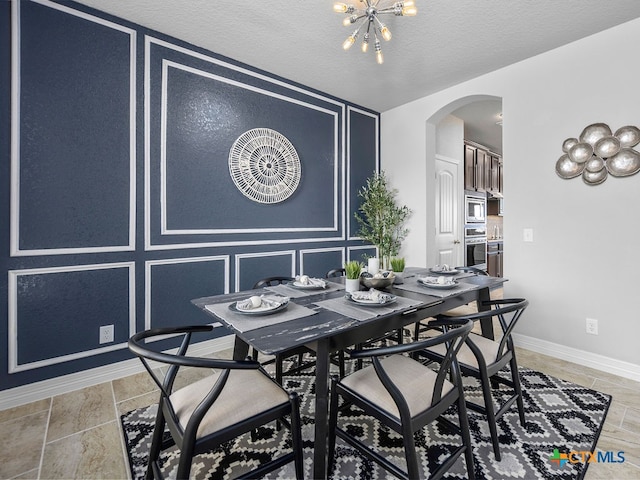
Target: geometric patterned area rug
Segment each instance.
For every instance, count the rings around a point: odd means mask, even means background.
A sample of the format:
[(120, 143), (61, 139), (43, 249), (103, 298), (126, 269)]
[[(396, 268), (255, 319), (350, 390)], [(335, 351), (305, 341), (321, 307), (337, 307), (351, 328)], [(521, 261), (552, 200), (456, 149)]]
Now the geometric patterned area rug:
[[(475, 463), (476, 478), (489, 480), (518, 479), (545, 479), (581, 480), (586, 473), (588, 462), (563, 460), (571, 452), (593, 452), (612, 398), (608, 395), (525, 368), (520, 371), (526, 414), (526, 428), (521, 427), (515, 404), (500, 420), (498, 428), (500, 437), (502, 460), (495, 462), (487, 423), (482, 415), (468, 410)], [(200, 455), (194, 458), (190, 477), (198, 479), (220, 479), (233, 478), (276, 455), (290, 443), (290, 435), (285, 427), (278, 432), (273, 424), (259, 430), (255, 443), (248, 434), (226, 444), (214, 452)], [(146, 468), (147, 456), (156, 409), (155, 405), (130, 412), (120, 417), (133, 479), (143, 479)], [(405, 469), (401, 437), (353, 408), (341, 416), (341, 425), (360, 435), (363, 440)], [(425, 479), (443, 456), (456, 447), (459, 439), (435, 422), (416, 434), (416, 443)], [(338, 439), (336, 447), (336, 466), (330, 477), (336, 479), (380, 479), (393, 478), (388, 472), (367, 459)], [(285, 389), (297, 391), (302, 396), (303, 433), (305, 457), (305, 478), (312, 478), (313, 424), (314, 376), (310, 373), (285, 378)], [(162, 467), (166, 478), (176, 478), (177, 455), (174, 449), (162, 454)], [(465, 395), (476, 402), (481, 401), (481, 390), (475, 380), (465, 378)], [(467, 479), (464, 459), (459, 458), (456, 465), (444, 478)], [(284, 479), (295, 478), (293, 465), (289, 464), (278, 471), (272, 473), (269, 478)], [(456, 413), (454, 409), (447, 415), (457, 424)], [(494, 391), (494, 397), (500, 397), (500, 391)]]

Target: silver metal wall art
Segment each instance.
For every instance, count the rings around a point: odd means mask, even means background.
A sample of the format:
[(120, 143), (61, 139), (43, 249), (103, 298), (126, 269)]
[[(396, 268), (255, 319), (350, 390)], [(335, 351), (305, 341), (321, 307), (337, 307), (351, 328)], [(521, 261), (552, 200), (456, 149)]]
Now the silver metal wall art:
[(561, 178), (568, 179), (582, 175), (583, 181), (589, 185), (596, 185), (604, 182), (609, 174), (618, 177), (634, 175), (640, 171), (640, 153), (633, 148), (640, 143), (640, 129), (635, 126), (626, 126), (619, 128), (613, 135), (609, 126), (603, 123), (596, 123), (585, 127), (579, 138), (568, 138), (563, 142), (562, 149), (564, 153), (556, 163), (556, 172)]
[(301, 176), (301, 164), (297, 153), (294, 147), (286, 137), (278, 132), (267, 128), (257, 128), (245, 132), (235, 141), (230, 150), (228, 163), (230, 175), (237, 188), (247, 197), (255, 202), (269, 204), (282, 202), (292, 195), (298, 187)]

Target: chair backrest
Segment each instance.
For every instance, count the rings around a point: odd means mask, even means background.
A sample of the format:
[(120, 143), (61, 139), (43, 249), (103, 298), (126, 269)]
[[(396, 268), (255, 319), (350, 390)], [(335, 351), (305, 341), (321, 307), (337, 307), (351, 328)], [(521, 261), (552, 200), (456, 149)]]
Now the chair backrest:
[(259, 280), (254, 284), (253, 288), (255, 289), (267, 286), (273, 286), (288, 282), (294, 281), (294, 278), (285, 276), (272, 276), (274, 277), (269, 277)]
[[(160, 390), (164, 406), (168, 408), (168, 413), (175, 425), (179, 422), (170, 400), (176, 375), (181, 366), (214, 369), (223, 372), (203, 402), (202, 409), (204, 411), (213, 404), (222, 390), (232, 369), (260, 369), (260, 363), (251, 360), (241, 361), (185, 356), (193, 333), (200, 332), (208, 332), (213, 329), (213, 325), (198, 325), (196, 326), (174, 327), (159, 328), (142, 331), (132, 336), (128, 342), (128, 347), (140, 360)], [(172, 354), (152, 349), (160, 343), (146, 341), (154, 337), (165, 337), (169, 335), (183, 335), (182, 342), (176, 353)], [(160, 370), (151, 368), (149, 360), (170, 365), (163, 376)]]
[[(486, 301), (481, 304), (484, 306), (489, 306), (491, 309), (468, 315), (449, 317), (454, 318), (458, 321), (471, 320), (479, 320), (496, 317), (498, 318), (502, 331), (502, 337), (499, 344), (496, 357), (491, 363), (497, 362), (509, 352), (513, 350), (513, 346), (512, 333), (514, 328), (529, 304), (528, 300), (521, 298), (513, 298), (511, 299), (502, 299)], [(477, 357), (479, 353), (473, 343), (471, 338), (466, 342)]]
[(345, 269), (343, 268), (339, 268), (335, 269), (332, 269), (328, 271), (325, 275), (325, 279), (326, 278), (340, 277), (345, 276)]
[(457, 266), (459, 267), (455, 267), (455, 270), (473, 273), (480, 275), (488, 276), (488, 274), (486, 271), (476, 267), (470, 266)]
[(415, 342), (365, 350), (357, 350), (350, 353), (351, 358), (362, 358), (371, 357), (374, 368), (381, 381), (394, 400), (402, 417), (406, 418), (410, 417), (408, 405), (397, 387), (386, 373), (384, 367), (379, 358), (390, 355), (397, 354), (419, 352), (435, 345), (444, 344), (448, 347), (438, 370), (432, 396), (431, 407), (437, 404), (442, 400), (444, 382), (449, 376), (452, 383), (461, 389), (460, 378), (460, 371), (457, 363), (456, 356), (473, 327), (473, 321), (469, 320), (459, 321), (455, 320), (448, 325), (455, 327), (440, 335)]

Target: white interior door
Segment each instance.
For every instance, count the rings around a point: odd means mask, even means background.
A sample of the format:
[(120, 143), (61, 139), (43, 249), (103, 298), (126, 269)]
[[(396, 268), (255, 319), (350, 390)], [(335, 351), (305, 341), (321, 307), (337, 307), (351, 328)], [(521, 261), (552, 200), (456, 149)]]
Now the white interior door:
[(459, 179), (460, 162), (458, 160), (444, 157), (437, 155), (435, 164), (436, 176), (435, 188), (436, 228), (435, 243), (437, 251), (436, 262), (440, 265), (446, 264), (452, 266), (459, 266), (464, 264), (462, 257), (463, 240), (462, 235), (462, 224), (460, 212), (461, 186)]

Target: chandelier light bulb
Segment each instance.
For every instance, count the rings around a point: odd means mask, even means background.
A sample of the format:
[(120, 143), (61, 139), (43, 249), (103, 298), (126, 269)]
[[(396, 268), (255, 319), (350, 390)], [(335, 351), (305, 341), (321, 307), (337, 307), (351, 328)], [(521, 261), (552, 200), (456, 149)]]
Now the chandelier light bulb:
[(356, 41), (357, 33), (353, 33), (355, 34), (350, 35), (345, 41), (342, 46), (345, 51), (351, 48), (355, 42)]
[(334, 2), (333, 8), (334, 12), (339, 13), (347, 13), (349, 7), (348, 5), (344, 3), (336, 2), (335, 4)]
[(389, 29), (386, 25), (383, 25), (380, 31), (381, 34), (385, 41), (389, 41), (392, 37), (392, 35)]
[(414, 6), (404, 6), (402, 9), (402, 15), (405, 16), (415, 16), (417, 13), (417, 8)]
[(344, 26), (348, 26), (351, 24), (355, 23), (358, 17), (355, 15), (354, 15), (344, 18), (343, 23)]
[(384, 60), (382, 52), (380, 43), (378, 39), (376, 39), (375, 44), (376, 60), (379, 65), (383, 64)]
[(368, 51), (369, 39), (369, 33), (365, 33), (362, 44), (361, 48), (363, 53), (365, 53)]

